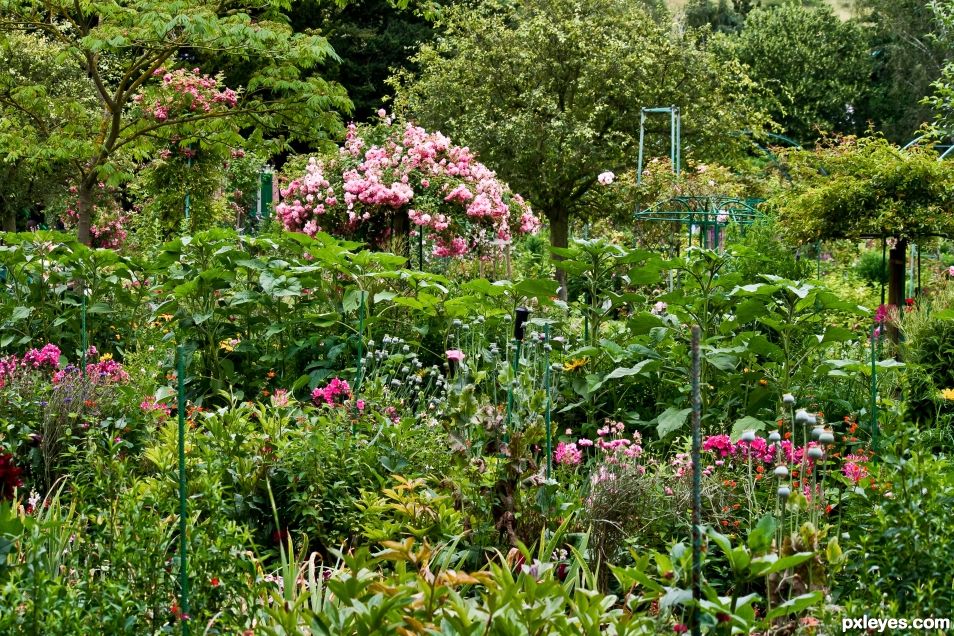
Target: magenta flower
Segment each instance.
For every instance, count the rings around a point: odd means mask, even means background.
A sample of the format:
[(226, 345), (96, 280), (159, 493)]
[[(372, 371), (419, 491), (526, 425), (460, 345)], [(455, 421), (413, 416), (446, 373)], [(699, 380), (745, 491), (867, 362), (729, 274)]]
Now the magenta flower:
[(351, 397), (351, 390), (348, 382), (335, 377), (324, 387), (320, 388), (315, 388), (312, 392), (311, 397), (315, 405), (325, 404), (331, 406), (338, 406)]
[(446, 350), (446, 356), (448, 361), (458, 363), (462, 362), (466, 356), (462, 351), (456, 349)]
[(576, 443), (571, 443), (559, 442), (554, 452), (554, 461), (558, 464), (573, 466), (580, 464), (582, 460), (582, 453), (577, 447)]

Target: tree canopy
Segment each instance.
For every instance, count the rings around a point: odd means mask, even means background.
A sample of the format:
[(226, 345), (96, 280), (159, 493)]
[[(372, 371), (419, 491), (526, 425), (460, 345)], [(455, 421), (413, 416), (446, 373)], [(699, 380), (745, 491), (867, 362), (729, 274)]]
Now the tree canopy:
[(954, 169), (949, 162), (941, 162), (934, 151), (928, 148), (899, 149), (881, 137), (845, 138), (813, 150), (792, 151), (787, 157), (793, 178), (790, 187), (781, 191), (770, 201), (789, 236), (799, 242), (884, 236), (908, 239), (936, 235), (954, 236)]
[[(636, 164), (641, 108), (674, 105), (682, 108), (684, 152), (698, 156), (729, 155), (744, 143), (732, 132), (761, 125), (765, 118), (746, 99), (754, 86), (738, 63), (718, 60), (691, 31), (676, 36), (663, 18), (658, 23), (642, 5), (621, 0), (528, 0), (514, 3), (485, 3), (474, 9), (457, 8), (449, 12), (443, 25), (447, 33), (434, 45), (424, 46), (414, 60), (420, 70), (415, 76), (405, 72), (396, 79), (396, 111), (428, 128), (441, 130), (477, 150), (484, 161), (549, 218), (552, 244), (566, 246), (570, 217), (586, 214), (588, 197), (598, 182), (598, 175)], [(647, 137), (651, 153), (668, 154), (669, 124), (661, 119), (650, 119)]]
[(745, 64), (751, 77), (771, 93), (771, 98), (764, 101), (763, 106), (787, 134), (805, 143), (818, 138), (820, 132), (854, 132), (858, 125), (854, 112), (870, 75), (870, 58), (861, 28), (856, 23), (841, 21), (828, 6), (808, 7), (790, 3), (777, 7), (753, 9), (748, 15), (744, 27), (738, 35), (725, 40), (728, 56)]
[[(59, 101), (64, 112), (74, 115), (57, 122), (57, 133), (47, 139), (70, 157), (75, 183), (79, 190), (78, 229), (80, 241), (89, 242), (94, 190), (100, 180), (115, 186), (132, 176), (118, 158), (145, 161), (163, 147), (200, 148), (206, 143), (241, 143), (240, 129), (259, 139), (265, 130), (273, 132), (272, 142), (280, 144), (290, 139), (318, 140), (341, 127), (340, 112), (351, 108), (342, 88), (321, 78), (314, 70), (334, 53), (325, 38), (314, 34), (293, 32), (283, 12), (288, 3), (245, 0), (224, 4), (202, 0), (124, 0), (120, 2), (76, 1), (0, 0), (0, 31), (28, 31), (43, 34), (55, 49), (56, 63), (85, 74), (93, 84), (100, 109), (92, 125), (80, 125), (74, 120), (86, 96), (63, 95)], [(247, 83), (233, 91), (235, 99), (213, 101), (209, 108), (198, 108), (193, 94), (198, 85), (174, 74), (193, 65), (201, 56), (214, 56), (219, 64), (255, 61), (254, 68), (247, 69)], [(7, 106), (35, 118), (47, 108), (44, 83), (21, 84), (16, 94), (7, 94)], [(179, 110), (145, 113), (136, 100), (166, 81), (166, 74), (172, 74), (171, 89), (181, 88)]]

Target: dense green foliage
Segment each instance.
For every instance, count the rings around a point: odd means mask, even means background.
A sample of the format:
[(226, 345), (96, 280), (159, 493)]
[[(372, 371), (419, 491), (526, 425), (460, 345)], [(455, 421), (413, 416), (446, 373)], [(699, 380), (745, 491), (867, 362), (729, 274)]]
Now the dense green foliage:
[[(682, 107), (684, 151), (703, 158), (716, 155), (725, 157), (741, 145), (731, 131), (760, 125), (760, 112), (749, 107), (745, 94), (751, 83), (737, 63), (717, 61), (693, 32), (675, 37), (666, 23), (659, 24), (637, 3), (608, 0), (575, 0), (561, 3), (543, 0), (495, 8), (493, 3), (474, 10), (461, 10), (447, 15), (446, 36), (433, 46), (424, 46), (415, 59), (419, 73), (399, 76), (397, 110), (428, 127), (439, 128), (476, 150), (518, 191), (527, 196), (549, 221), (553, 245), (566, 247), (570, 219), (593, 210), (587, 205), (601, 172), (617, 171), (631, 164), (637, 149), (641, 108), (675, 104)], [(657, 154), (670, 132), (652, 122), (651, 148)]]
[(759, 8), (751, 12), (738, 36), (724, 41), (729, 50), (728, 55), (746, 65), (749, 76), (769, 91), (772, 98), (762, 106), (789, 136), (806, 143), (826, 132), (853, 132), (859, 125), (854, 113), (870, 73), (870, 57), (866, 48), (862, 31), (856, 24), (843, 22), (833, 14), (829, 7), (803, 7), (794, 3), (785, 3), (775, 9)]

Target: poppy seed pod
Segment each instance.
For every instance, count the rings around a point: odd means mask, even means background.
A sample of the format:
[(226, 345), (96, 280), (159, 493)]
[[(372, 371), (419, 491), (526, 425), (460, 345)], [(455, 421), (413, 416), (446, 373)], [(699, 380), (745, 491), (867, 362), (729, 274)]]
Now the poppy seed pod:
[(809, 413), (804, 409), (800, 409), (796, 411), (795, 418), (796, 423), (810, 425), (815, 425), (817, 421), (815, 415)]
[(740, 440), (742, 441), (750, 443), (755, 441), (756, 437), (755, 431), (751, 430), (747, 430), (742, 433)]
[(824, 444), (829, 444), (834, 443), (835, 439), (833, 434), (828, 431), (823, 431), (819, 437), (819, 441)]
[(809, 458), (816, 460), (822, 458), (824, 454), (823, 450), (819, 447), (815, 446), (808, 449), (807, 454)]
[(773, 443), (777, 443), (781, 441), (781, 436), (779, 432), (777, 431), (773, 431), (768, 435), (768, 440)]
[(785, 405), (791, 406), (795, 404), (795, 399), (794, 395), (790, 393), (787, 393), (782, 396), (782, 400)]
[(779, 498), (784, 500), (788, 498), (791, 493), (791, 489), (787, 486), (782, 486), (778, 488), (777, 493)]
[(786, 465), (780, 465), (775, 468), (774, 473), (777, 477), (781, 478), (785, 478), (789, 475), (789, 471)]
[(820, 436), (824, 431), (824, 429), (820, 427), (817, 427), (812, 429), (811, 434), (811, 438), (815, 440), (819, 440)]

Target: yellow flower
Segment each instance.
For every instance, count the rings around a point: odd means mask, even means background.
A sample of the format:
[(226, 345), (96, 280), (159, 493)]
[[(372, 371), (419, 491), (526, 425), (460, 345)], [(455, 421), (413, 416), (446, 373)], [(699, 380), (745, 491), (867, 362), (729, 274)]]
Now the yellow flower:
[(570, 372), (574, 371), (579, 368), (583, 367), (587, 362), (587, 358), (578, 358), (564, 363), (563, 367), (565, 371)]
[(946, 400), (954, 401), (954, 388), (943, 389), (940, 393), (941, 397)]
[(110, 353), (104, 353), (104, 354), (100, 356), (99, 361), (102, 362), (108, 361), (113, 359), (113, 355)]
[(226, 339), (219, 342), (219, 347), (227, 352), (232, 352), (239, 343), (239, 340), (235, 339)]

